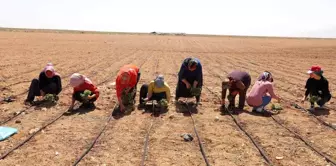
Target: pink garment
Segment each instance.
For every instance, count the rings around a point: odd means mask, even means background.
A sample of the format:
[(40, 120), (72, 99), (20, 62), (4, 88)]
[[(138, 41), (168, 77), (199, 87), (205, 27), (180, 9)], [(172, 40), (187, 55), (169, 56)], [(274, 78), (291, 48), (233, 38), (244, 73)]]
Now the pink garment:
[(273, 85), (271, 82), (267, 81), (264, 81), (260, 80), (262, 81), (256, 81), (256, 82), (247, 96), (246, 102), (251, 106), (260, 106), (262, 103), (263, 102), (262, 99), (263, 96), (267, 95), (268, 92), (272, 98), (277, 98), (277, 97), (274, 93), (273, 89)]
[(46, 74), (47, 71), (51, 71), (52, 73), (52, 77), (56, 75), (60, 76), (57, 72), (56, 74), (54, 67), (52, 63), (47, 63), (47, 64), (43, 70), (44, 73)]

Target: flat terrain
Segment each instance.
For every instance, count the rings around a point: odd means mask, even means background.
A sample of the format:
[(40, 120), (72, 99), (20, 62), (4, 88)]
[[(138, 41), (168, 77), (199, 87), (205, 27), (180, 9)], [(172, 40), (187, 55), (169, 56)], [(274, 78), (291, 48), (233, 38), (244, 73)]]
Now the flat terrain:
[[(40, 128), (67, 110), (70, 103), (72, 90), (69, 86), (69, 76), (76, 71), (87, 76), (99, 87), (101, 94), (94, 111), (78, 112), (66, 114), (34, 136), (32, 139), (0, 161), (0, 165), (71, 165), (89, 146), (105, 124), (116, 102), (113, 84), (118, 70), (122, 65), (131, 63), (141, 66), (142, 75), (138, 88), (144, 83), (150, 82), (157, 73), (164, 74), (174, 96), (177, 79), (177, 73), (184, 58), (191, 56), (198, 57), (202, 61), (205, 86), (202, 92), (202, 105), (198, 107), (198, 113), (193, 115), (207, 157), (211, 165), (268, 165), (251, 141), (235, 123), (230, 115), (221, 115), (219, 111), (219, 100), (216, 95), (220, 95), (221, 81), (230, 71), (237, 69), (247, 71), (251, 74), (253, 83), (262, 71), (267, 70), (273, 73), (275, 81), (275, 92), (287, 100), (298, 103), (304, 93), (305, 80), (309, 77), (306, 73), (310, 66), (317, 64), (322, 66), (334, 96), (336, 91), (336, 40), (326, 39), (293, 39), (271, 38), (191, 36), (167, 36), (120, 34), (86, 34), (23, 32), (0, 32), (0, 80), (1, 98), (13, 95), (17, 97), (17, 102), (0, 104), (0, 123), (13, 116), (15, 112), (26, 109), (24, 113), (1, 125), (18, 128), (19, 133), (0, 143), (0, 154), (3, 154), (30, 136), (32, 129)], [(190, 165), (205, 165), (193, 128), (193, 124), (190, 117), (180, 112), (182, 108), (171, 103), (168, 113), (154, 119), (150, 114), (144, 113), (136, 108), (131, 114), (118, 119), (113, 119), (109, 122), (105, 131), (98, 140), (93, 148), (78, 165), (141, 165), (145, 137), (151, 122), (153, 126), (149, 134), (148, 156), (145, 164), (153, 166)], [(281, 166), (332, 165), (294, 135), (277, 123), (270, 117), (263, 117), (252, 114), (250, 108), (246, 106), (246, 112), (234, 116), (245, 130), (263, 150), (273, 164)], [(336, 161), (336, 131), (323, 125), (312, 116), (295, 108), (284, 102), (281, 113), (273, 116), (289, 128), (305, 138), (320, 152)], [(47, 62), (52, 62), (62, 78), (63, 90), (57, 105), (49, 108), (29, 107), (23, 105), (31, 79), (37, 77)], [(331, 124), (336, 124), (336, 107), (333, 98), (328, 105), (331, 109), (319, 111), (317, 117)], [(184, 142), (180, 135), (184, 133), (191, 133), (195, 139), (191, 142)], [(306, 102), (305, 107), (310, 106)]]

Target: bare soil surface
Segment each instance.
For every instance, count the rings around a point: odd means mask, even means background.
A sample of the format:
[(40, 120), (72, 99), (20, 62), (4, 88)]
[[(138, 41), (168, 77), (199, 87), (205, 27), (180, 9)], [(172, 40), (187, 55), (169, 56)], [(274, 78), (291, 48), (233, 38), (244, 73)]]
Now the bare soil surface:
[[(304, 93), (304, 86), (308, 77), (306, 73), (310, 66), (317, 64), (322, 66), (332, 92), (336, 97), (336, 69), (335, 65), (336, 53), (336, 40), (326, 39), (303, 39), (193, 36), (169, 36), (114, 34), (88, 34), (21, 32), (0, 32), (0, 55), (2, 60), (0, 66), (0, 97), (16, 96), (16, 102), (0, 104), (0, 123), (14, 116), (15, 112), (26, 111), (0, 126), (17, 127), (18, 133), (0, 143), (0, 154), (3, 154), (30, 136), (34, 129), (38, 129), (66, 111), (69, 107), (72, 89), (68, 86), (71, 73), (78, 72), (87, 76), (97, 85), (101, 92), (101, 96), (97, 101), (95, 110), (80, 110), (76, 112), (64, 114), (61, 118), (38, 133), (29, 141), (0, 161), (0, 165), (71, 165), (89, 146), (105, 124), (116, 103), (115, 90), (113, 84), (118, 69), (125, 64), (133, 63), (141, 67), (141, 77), (138, 87), (138, 92), (142, 84), (151, 82), (158, 73), (163, 74), (171, 89), (172, 99), (174, 99), (177, 80), (177, 74), (183, 59), (190, 56), (194, 56), (200, 59), (203, 66), (204, 86), (202, 93), (202, 103), (192, 115), (195, 120), (198, 132), (207, 157), (211, 165), (268, 165), (250, 139), (234, 122), (230, 115), (222, 115), (219, 110), (220, 105), (221, 81), (231, 71), (237, 69), (249, 72), (253, 83), (261, 72), (267, 70), (273, 73), (275, 81), (275, 92), (284, 99), (308, 108), (308, 103), (303, 104), (299, 103)], [(140, 165), (143, 157), (145, 138), (150, 126), (148, 149), (145, 165), (205, 165), (193, 127), (193, 122), (185, 107), (171, 102), (168, 112), (155, 117), (136, 108), (129, 114), (117, 119), (112, 119), (105, 130), (92, 149), (78, 165)], [(234, 116), (245, 131), (250, 134), (274, 165), (288, 166), (307, 165), (332, 165), (293, 134), (278, 124), (270, 117), (259, 116), (252, 113), (251, 108), (247, 107), (245, 111)], [(330, 158), (336, 161), (336, 131), (323, 125), (308, 113), (290, 106), (289, 102), (282, 102), (284, 110), (275, 116), (281, 123), (306, 139), (318, 150)], [(52, 62), (62, 78), (63, 90), (60, 95), (60, 101), (53, 107), (28, 107), (23, 104), (31, 80), (37, 77), (47, 62)], [(336, 126), (336, 114), (335, 97), (327, 105), (329, 109), (315, 111), (316, 117)], [(186, 143), (180, 135), (189, 132), (195, 139)]]

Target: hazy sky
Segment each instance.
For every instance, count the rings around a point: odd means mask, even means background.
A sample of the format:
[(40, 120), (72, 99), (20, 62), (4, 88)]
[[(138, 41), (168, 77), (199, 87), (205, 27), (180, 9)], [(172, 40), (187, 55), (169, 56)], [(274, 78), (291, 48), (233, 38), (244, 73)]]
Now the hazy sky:
[(201, 0), (168, 0), (164, 1), (160, 0), (82, 0), (0, 0), (0, 27), (42, 28), (49, 29), (67, 29), (109, 31), (140, 32), (149, 32), (153, 31), (164, 32), (179, 32), (205, 34), (245, 35), (288, 36), (331, 37), (336, 37), (336, 0)]

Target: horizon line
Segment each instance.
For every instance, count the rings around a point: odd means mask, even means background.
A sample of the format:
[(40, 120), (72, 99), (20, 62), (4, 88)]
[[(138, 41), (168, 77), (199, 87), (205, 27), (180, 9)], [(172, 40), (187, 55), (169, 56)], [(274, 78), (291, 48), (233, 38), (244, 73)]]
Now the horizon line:
[(146, 35), (154, 35), (171, 36), (194, 36), (215, 37), (235, 37), (240, 38), (238, 37), (257, 38), (274, 38), (293, 39), (316, 39), (331, 40), (335, 40), (336, 38), (332, 37), (305, 37), (275, 36), (269, 36), (239, 35), (234, 35), (214, 34), (197, 34), (181, 32), (160, 32), (156, 31), (146, 32), (137, 32), (133, 31), (131, 32), (111, 31), (100, 31), (90, 30), (70, 29), (60, 29), (40, 28), (27, 28), (7, 27), (1, 27), (0, 25), (0, 31), (11, 31), (16, 30), (20, 32), (24, 31), (35, 32), (40, 32), (45, 33), (43, 32), (50, 33), (76, 33), (81, 34), (85, 33), (90, 34), (109, 34), (107, 35), (115, 34)]

